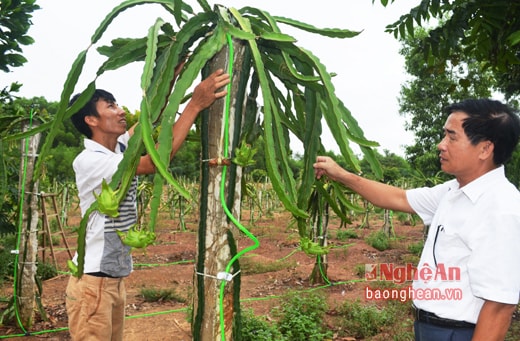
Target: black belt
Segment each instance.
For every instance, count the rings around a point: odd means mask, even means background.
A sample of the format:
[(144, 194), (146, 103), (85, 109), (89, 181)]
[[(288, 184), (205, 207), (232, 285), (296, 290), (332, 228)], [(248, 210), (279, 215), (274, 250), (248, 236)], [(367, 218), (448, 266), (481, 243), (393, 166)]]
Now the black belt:
[(421, 322), (430, 324), (441, 327), (450, 328), (475, 328), (475, 324), (468, 322), (442, 318), (432, 313), (414, 307), (414, 315), (416, 320)]
[(114, 278), (118, 278), (120, 277), (115, 277), (107, 274), (103, 272), (92, 272), (90, 273), (85, 273), (88, 275), (96, 277), (101, 277)]

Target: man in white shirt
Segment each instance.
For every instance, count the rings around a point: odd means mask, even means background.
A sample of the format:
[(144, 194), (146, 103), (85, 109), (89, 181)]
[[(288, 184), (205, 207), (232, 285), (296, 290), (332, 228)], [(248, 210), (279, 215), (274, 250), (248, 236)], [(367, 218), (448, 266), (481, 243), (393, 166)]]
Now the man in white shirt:
[[(126, 298), (124, 279), (132, 272), (132, 262), (129, 246), (123, 244), (116, 231), (128, 231), (131, 226), (137, 222), (136, 195), (137, 182), (135, 178), (120, 206), (118, 217), (113, 218), (96, 211), (89, 216), (86, 234), (84, 272), (80, 279), (71, 275), (66, 291), (66, 302), (69, 324), (69, 331), (73, 340), (123, 340), (123, 334)], [(125, 112), (117, 103), (113, 95), (106, 91), (98, 89), (86, 105), (71, 117), (75, 126), (85, 137), (84, 143), (85, 148), (73, 162), (80, 201), (80, 206), (83, 216), (101, 190), (102, 181), (109, 183), (123, 157), (123, 153), (134, 130), (133, 126), (127, 131)], [(228, 74), (219, 69), (195, 87), (192, 97), (182, 113), (173, 126), (171, 159), (181, 146), (199, 113), (210, 105), (217, 99), (226, 95), (227, 91), (221, 89), (230, 82)], [(141, 156), (135, 175), (150, 174), (155, 172), (155, 167), (149, 155)], [(80, 95), (76, 95), (71, 102), (72, 104)]]
[(319, 156), (314, 166), (317, 179), (324, 175), (347, 186), (378, 207), (410, 213), (417, 213), (430, 228), (417, 269), (426, 269), (428, 273), (435, 274), (444, 269), (457, 269), (458, 277), (454, 279), (443, 276), (414, 278), (413, 289), (418, 292), (437, 290), (445, 293), (447, 289), (457, 287), (463, 295), (455, 301), (447, 296), (434, 299), (430, 297), (415, 297), (414, 302), (416, 320), (414, 326), (416, 341), (480, 340), (484, 341), (503, 340), (509, 327), (512, 315), (519, 301), (520, 285), (520, 192), (505, 177), (503, 164), (509, 159), (518, 142), (520, 134), (520, 122), (516, 112), (500, 102), (486, 99), (464, 101), (447, 107), (448, 116), (444, 128), (444, 137), (438, 146), (441, 169), (456, 178), (436, 187), (407, 190), (366, 179), (346, 171), (330, 158)]

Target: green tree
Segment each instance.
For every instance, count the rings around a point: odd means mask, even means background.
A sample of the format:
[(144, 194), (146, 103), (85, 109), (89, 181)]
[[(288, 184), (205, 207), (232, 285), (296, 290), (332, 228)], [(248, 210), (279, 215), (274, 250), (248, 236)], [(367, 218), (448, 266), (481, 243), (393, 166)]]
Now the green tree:
[[(31, 26), (32, 13), (41, 8), (35, 4), (36, 0), (0, 0), (0, 70), (4, 72), (8, 72), (13, 68), (21, 66), (28, 61), (22, 54), (22, 46), (34, 43), (34, 39), (26, 34)], [(15, 82), (9, 85), (0, 85), (0, 106), (8, 105), (12, 100), (12, 95), (20, 90), (21, 84)], [(2, 110), (4, 115), (12, 116), (13, 112), (7, 112), (6, 107)], [(0, 131), (4, 130), (3, 123), (5, 122), (0, 122)], [(1, 167), (0, 171), (5, 171)]]
[[(377, 153), (376, 155), (382, 168), (383, 178), (379, 180), (385, 183), (397, 185), (403, 178), (411, 177), (410, 176), (412, 172), (410, 164), (405, 159), (398, 155), (388, 150), (384, 150), (383, 154)], [(360, 163), (363, 174), (368, 176), (372, 178), (376, 178), (369, 164), (366, 160), (362, 159)]]
[(400, 114), (406, 118), (405, 128), (415, 134), (414, 144), (406, 147), (405, 153), (413, 168), (420, 170), (428, 178), (438, 173), (440, 169), (438, 158), (437, 145), (442, 137), (443, 128), (446, 118), (442, 110), (451, 103), (470, 97), (489, 97), (495, 82), (492, 74), (481, 70), (481, 64), (469, 56), (458, 61), (456, 65), (449, 62), (429, 67), (425, 62), (421, 50), (421, 39), (429, 34), (423, 29), (417, 28), (414, 37), (407, 36), (403, 41), (400, 52), (405, 58), (405, 70), (411, 77), (406, 83), (402, 85), (399, 98)]
[[(466, 90), (470, 85), (476, 87), (467, 93), (468, 97), (489, 97), (487, 91), (500, 90), (511, 105), (517, 106), (520, 93), (520, 6), (519, 1), (499, 0), (495, 1), (481, 0), (470, 1), (462, 0), (421, 0), (419, 5), (413, 8), (394, 23), (387, 26), (387, 32), (393, 33), (395, 37), (405, 42), (402, 52), (407, 58), (407, 69), (423, 70), (424, 75), (415, 79), (423, 79), (424, 83), (410, 84), (402, 88), (401, 110), (403, 115), (411, 117), (407, 129), (416, 132), (415, 144), (407, 148), (406, 155), (425, 178), (437, 178), (437, 159), (434, 147), (437, 143), (433, 138), (444, 120), (435, 114), (440, 112), (441, 107), (456, 99), (461, 99), (460, 86)], [(513, 183), (520, 185), (518, 178), (520, 171), (520, 146), (506, 165), (506, 174)], [(382, 5), (386, 6), (395, 0), (381, 0)], [(433, 85), (429, 91), (422, 93), (422, 87), (427, 87)], [(448, 83), (441, 85), (441, 78), (446, 78)], [(415, 66), (409, 61), (413, 58), (417, 60)], [(463, 71), (453, 75), (455, 68)], [(426, 32), (427, 25), (433, 26)], [(438, 24), (432, 25), (433, 20)]]
[[(423, 54), (423, 60), (430, 65), (440, 65), (449, 62), (453, 65), (457, 65), (459, 61), (471, 59), (478, 63), (482, 70), (490, 69), (499, 81), (496, 86), (509, 98), (520, 95), (520, 2), (507, 0), (476, 0), (472, 1), (462, 0), (421, 0), (418, 6), (411, 9), (409, 13), (402, 15), (399, 20), (387, 26), (387, 31), (402, 39), (414, 38), (417, 26), (423, 27), (434, 20), (439, 23), (429, 31), (427, 35), (420, 37), (417, 48)], [(385, 7), (389, 0), (380, 0)]]
[(0, 71), (9, 72), (11, 68), (22, 66), (27, 60), (22, 54), (22, 46), (34, 43), (34, 39), (26, 34), (31, 26), (32, 12), (41, 8), (36, 4), (36, 0), (0, 0)]

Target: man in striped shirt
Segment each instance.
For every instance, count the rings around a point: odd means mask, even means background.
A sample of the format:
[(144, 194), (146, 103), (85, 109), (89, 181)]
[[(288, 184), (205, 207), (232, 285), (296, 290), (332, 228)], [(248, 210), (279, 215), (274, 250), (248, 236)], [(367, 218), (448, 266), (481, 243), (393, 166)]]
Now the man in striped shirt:
[[(71, 275), (66, 291), (66, 303), (69, 322), (69, 330), (73, 340), (123, 340), (123, 335), (126, 295), (124, 280), (132, 271), (132, 260), (129, 246), (123, 244), (116, 231), (126, 231), (137, 222), (136, 196), (137, 178), (134, 178), (131, 186), (119, 207), (119, 216), (112, 218), (96, 210), (89, 216), (86, 234), (84, 272), (80, 279)], [(123, 154), (134, 131), (134, 127), (128, 129), (124, 111), (117, 103), (113, 95), (105, 90), (97, 89), (87, 104), (71, 117), (73, 124), (85, 136), (84, 143), (85, 148), (73, 162), (82, 215), (96, 199), (94, 194), (99, 195), (103, 179), (109, 184), (123, 158)], [(219, 69), (203, 81), (194, 90), (192, 98), (174, 125), (171, 158), (178, 151), (199, 113), (210, 105), (217, 99), (226, 95), (227, 91), (221, 89), (230, 82), (229, 75)], [(137, 167), (136, 175), (150, 174), (155, 172), (155, 167), (149, 155), (143, 155)], [(71, 101), (71, 105), (80, 96), (76, 94)]]

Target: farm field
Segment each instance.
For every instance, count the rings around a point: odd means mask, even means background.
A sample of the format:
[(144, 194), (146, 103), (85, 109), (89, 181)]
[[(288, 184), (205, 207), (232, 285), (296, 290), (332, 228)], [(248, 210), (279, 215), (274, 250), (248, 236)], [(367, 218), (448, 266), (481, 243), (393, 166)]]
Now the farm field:
[[(383, 221), (375, 214), (369, 228), (360, 228), (359, 220), (339, 229), (339, 220), (333, 218), (329, 223), (329, 244), (333, 246), (328, 256), (328, 271), (323, 284), (313, 284), (308, 281), (316, 260), (298, 249), (299, 237), (289, 215), (284, 212), (275, 212), (271, 215), (262, 217), (251, 224), (247, 212), (241, 217), (244, 224), (260, 240), (260, 246), (240, 259), (242, 282), (241, 287), (242, 311), (253, 311), (254, 315), (272, 321), (277, 318), (271, 313), (286, 303), (287, 294), (296, 292), (300, 295), (309, 294), (323, 295), (328, 305), (322, 323), (333, 335), (330, 340), (411, 340), (413, 336), (412, 329), (411, 302), (395, 300), (366, 300), (366, 287), (397, 288), (406, 288), (410, 283), (397, 284), (392, 282), (369, 282), (364, 279), (364, 265), (389, 263), (399, 265), (414, 263), (418, 260), (414, 247), (422, 240), (423, 226), (420, 222), (415, 226), (394, 220), (395, 238), (391, 238), (389, 250), (379, 251), (367, 243), (365, 237), (381, 228)], [(178, 221), (163, 213), (156, 229), (158, 239), (155, 245), (149, 246), (145, 252), (138, 250), (133, 251), (135, 270), (126, 281), (127, 297), (127, 317), (125, 329), (125, 341), (191, 340), (189, 316), (198, 224), (195, 217), (186, 218), (186, 230), (182, 231)], [(20, 336), (21, 331), (14, 326), (0, 326), (0, 335), (13, 335), (13, 340), (69, 340), (64, 294), (69, 275), (61, 274), (43, 282), (43, 304), (50, 320), (37, 322), (30, 332), (56, 330), (33, 336)], [(377, 312), (391, 304), (394, 313), (389, 320), (377, 327), (376, 333), (367, 331), (368, 326), (347, 325), (344, 320), (353, 318), (345, 315), (345, 305), (349, 302), (357, 302), (364, 306), (375, 306)], [(168, 297), (152, 302), (146, 301), (143, 295), (144, 290), (173, 292), (176, 299)], [(60, 270), (66, 271), (67, 252), (62, 249), (57, 253)], [(12, 292), (12, 283), (5, 282), (0, 292), (1, 297), (9, 297)], [(239, 250), (252, 244), (246, 236), (239, 236), (238, 241)], [(68, 231), (67, 236), (70, 245), (75, 245), (75, 233)], [(69, 215), (69, 226), (76, 226), (78, 217)], [(516, 313), (513, 329), (520, 330), (519, 317)], [(361, 319), (368, 325), (372, 316), (367, 315)], [(508, 340), (520, 340), (515, 331)], [(6, 308), (0, 304), (0, 310)]]

